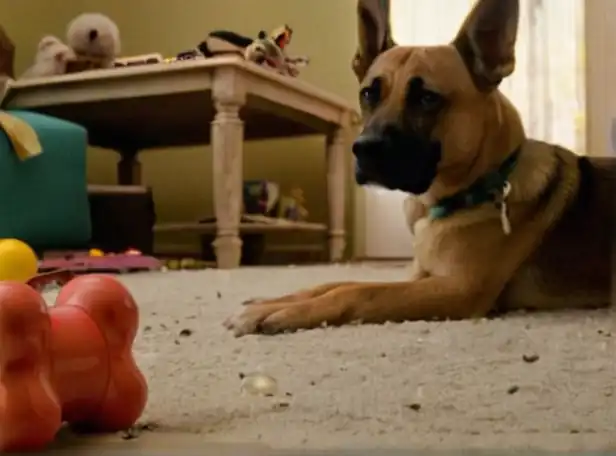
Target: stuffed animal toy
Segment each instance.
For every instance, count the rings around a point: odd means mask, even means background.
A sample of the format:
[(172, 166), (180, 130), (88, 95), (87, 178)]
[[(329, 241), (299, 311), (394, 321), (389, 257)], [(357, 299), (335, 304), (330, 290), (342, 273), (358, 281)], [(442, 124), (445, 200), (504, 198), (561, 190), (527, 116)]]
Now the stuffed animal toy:
[(76, 17), (69, 23), (66, 33), (66, 44), (54, 36), (45, 36), (39, 43), (34, 63), (20, 78), (28, 78), (50, 76), (83, 71), (88, 69), (113, 68), (116, 57), (119, 55), (121, 47), (120, 35), (118, 27), (109, 17), (99, 13), (85, 13)]
[(297, 187), (292, 189), (289, 193), (290, 197), (295, 201), (295, 208), (296, 220), (300, 221), (304, 221), (308, 219), (309, 213), (305, 206), (306, 204), (306, 199), (304, 193), (302, 189)]
[(268, 35), (264, 30), (260, 32), (257, 39), (250, 45), (246, 49), (244, 55), (247, 60), (262, 64), (266, 64), (284, 74), (296, 77), (299, 73), (299, 67), (307, 65), (309, 61), (307, 57), (300, 57), (292, 58), (287, 55), (285, 49), (290, 42), (294, 31), (287, 25), (285, 25), (276, 29)]
[(299, 68), (308, 64), (310, 60), (306, 57), (291, 58), (286, 53), (285, 48), (290, 43), (293, 31), (289, 26), (285, 25), (276, 29), (268, 35), (265, 31), (260, 31), (256, 39), (246, 37), (231, 31), (221, 30), (211, 32), (205, 41), (201, 42), (196, 49), (183, 52), (177, 56), (176, 60), (193, 59), (207, 57), (213, 57), (217, 55), (233, 53), (241, 55), (247, 60), (270, 67), (285, 75), (295, 76), (299, 75)]
[[(226, 30), (216, 30), (209, 33), (207, 38), (199, 44), (195, 50), (196, 51), (206, 57), (213, 57), (217, 55), (230, 53), (243, 54), (245, 49), (253, 43), (254, 39), (249, 37), (244, 36), (234, 32)], [(189, 51), (185, 51), (179, 55), (188, 55)]]
[(289, 73), (287, 66), (285, 53), (282, 48), (280, 48), (274, 40), (269, 38), (265, 32), (261, 31), (256, 39), (245, 49), (244, 56), (246, 60), (254, 62), (258, 64), (265, 64), (277, 70), (281, 73)]
[(292, 188), (289, 194), (281, 197), (278, 207), (278, 217), (289, 220), (298, 221), (305, 221), (309, 215), (308, 211), (305, 206), (306, 200), (302, 189), (298, 188)]
[[(105, 15), (98, 13), (83, 13), (72, 20), (67, 27), (66, 38), (68, 46), (72, 48), (76, 55), (78, 61), (84, 63), (86, 68), (113, 68), (115, 59), (119, 56), (121, 49), (120, 33), (118, 27), (115, 22)], [(81, 69), (79, 65), (74, 69), (77, 71)]]
[(32, 66), (21, 75), (21, 79), (60, 75), (66, 73), (68, 63), (75, 60), (75, 55), (72, 49), (55, 36), (48, 35), (42, 38), (38, 45), (34, 63)]
[(245, 49), (244, 57), (248, 60), (261, 64), (265, 64), (277, 70), (282, 74), (290, 75), (296, 77), (299, 73), (299, 67), (307, 65), (309, 61), (307, 57), (300, 57), (292, 58), (287, 55), (285, 49), (290, 42), (294, 31), (287, 25), (285, 25), (276, 29), (268, 35), (264, 30), (260, 32), (257, 39)]

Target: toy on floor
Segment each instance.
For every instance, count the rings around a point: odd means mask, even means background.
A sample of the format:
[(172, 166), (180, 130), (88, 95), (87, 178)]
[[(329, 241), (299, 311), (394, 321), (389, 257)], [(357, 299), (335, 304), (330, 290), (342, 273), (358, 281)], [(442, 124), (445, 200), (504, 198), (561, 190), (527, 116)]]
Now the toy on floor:
[(106, 432), (114, 432), (132, 427), (141, 414), (147, 401), (147, 384), (132, 356), (132, 346), (138, 327), (138, 309), (131, 295), (123, 285), (111, 276), (89, 275), (75, 278), (61, 289), (54, 306), (48, 309), (41, 295), (28, 285), (17, 282), (0, 282), (0, 430), (0, 452), (39, 451), (52, 442), (63, 421), (68, 423), (76, 430)]
[(121, 48), (120, 32), (115, 22), (105, 15), (98, 13), (84, 13), (73, 19), (66, 29), (66, 43), (54, 36), (45, 36), (39, 43), (34, 63), (20, 78), (29, 78), (51, 76), (77, 72), (91, 69), (112, 68)]
[(162, 262), (151, 256), (143, 255), (139, 252), (131, 249), (123, 253), (117, 254), (107, 254), (97, 249), (93, 249), (88, 252), (81, 253), (79, 252), (72, 254), (59, 257), (46, 257), (39, 263), (39, 270), (42, 272), (48, 272), (56, 270), (68, 270), (74, 273), (122, 273), (144, 271), (160, 270), (163, 266)]
[(25, 243), (16, 239), (0, 239), (0, 281), (15, 281), (25, 283), (37, 275), (38, 269), (38, 258), (34, 251)]
[(55, 289), (60, 288), (66, 284), (76, 276), (72, 271), (64, 269), (57, 269), (47, 272), (43, 272), (36, 275), (34, 277), (27, 281), (27, 284), (39, 292), (43, 292), (51, 288)]

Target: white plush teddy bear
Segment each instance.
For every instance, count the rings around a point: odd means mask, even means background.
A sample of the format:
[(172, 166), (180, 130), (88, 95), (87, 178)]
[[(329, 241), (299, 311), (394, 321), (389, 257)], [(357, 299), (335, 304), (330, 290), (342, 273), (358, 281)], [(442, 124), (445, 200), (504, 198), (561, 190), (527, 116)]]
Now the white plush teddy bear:
[(66, 37), (66, 41), (69, 47), (71, 47), (79, 59), (91, 60), (97, 62), (100, 68), (112, 68), (115, 60), (121, 52), (120, 32), (115, 22), (105, 15), (98, 13), (83, 13), (72, 20), (67, 27)]

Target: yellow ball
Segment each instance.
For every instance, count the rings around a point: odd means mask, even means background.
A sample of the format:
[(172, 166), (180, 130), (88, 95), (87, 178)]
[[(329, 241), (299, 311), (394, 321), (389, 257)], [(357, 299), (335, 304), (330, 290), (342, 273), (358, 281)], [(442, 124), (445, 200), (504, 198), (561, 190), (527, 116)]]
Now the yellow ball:
[(0, 281), (13, 281), (26, 282), (38, 274), (38, 259), (34, 251), (25, 243), (16, 239), (0, 239)]

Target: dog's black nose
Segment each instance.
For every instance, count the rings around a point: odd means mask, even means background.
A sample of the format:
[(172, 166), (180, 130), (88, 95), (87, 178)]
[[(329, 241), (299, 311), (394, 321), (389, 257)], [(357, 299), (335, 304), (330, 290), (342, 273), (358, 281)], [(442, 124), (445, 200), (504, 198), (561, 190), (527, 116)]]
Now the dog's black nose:
[(96, 29), (91, 29), (89, 32), (88, 37), (90, 41), (93, 41), (97, 39), (98, 35), (98, 30)]
[(368, 156), (378, 152), (384, 147), (385, 141), (383, 137), (378, 135), (370, 134), (361, 134), (354, 142), (352, 147), (352, 151), (354, 155), (358, 158)]

